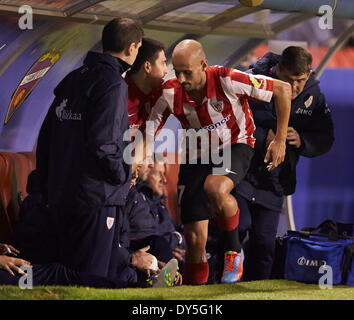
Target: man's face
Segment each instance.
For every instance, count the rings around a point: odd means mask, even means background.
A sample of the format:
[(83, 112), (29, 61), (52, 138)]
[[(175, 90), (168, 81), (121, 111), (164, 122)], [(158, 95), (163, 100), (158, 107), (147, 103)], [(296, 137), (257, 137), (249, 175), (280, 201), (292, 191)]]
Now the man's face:
[(163, 50), (161, 50), (158, 55), (157, 59), (151, 65), (151, 70), (149, 74), (148, 81), (150, 81), (151, 88), (154, 89), (159, 89), (161, 86), (164, 80), (163, 79), (168, 72), (167, 66), (166, 63), (166, 59), (165, 54)]
[(277, 73), (277, 77), (281, 80), (287, 82), (291, 85), (292, 91), (292, 100), (293, 100), (302, 92), (311, 73), (311, 71), (308, 73), (304, 73), (300, 75), (293, 75), (291, 72), (284, 68), (280, 68), (278, 64)]
[(149, 165), (148, 161), (146, 161), (140, 165), (139, 166), (138, 176), (141, 181), (146, 181), (148, 178), (150, 172), (153, 167), (153, 165), (151, 162)]
[(205, 82), (205, 69), (207, 65), (206, 60), (202, 61), (194, 59), (186, 59), (182, 56), (177, 56), (172, 58), (172, 63), (175, 71), (176, 77), (183, 90), (187, 92), (200, 89), (204, 86)]
[(152, 189), (154, 193), (160, 196), (164, 195), (164, 188), (167, 181), (166, 179), (165, 172), (165, 165), (162, 163), (155, 163), (154, 167), (149, 171), (148, 177), (147, 182), (148, 180), (148, 186)]

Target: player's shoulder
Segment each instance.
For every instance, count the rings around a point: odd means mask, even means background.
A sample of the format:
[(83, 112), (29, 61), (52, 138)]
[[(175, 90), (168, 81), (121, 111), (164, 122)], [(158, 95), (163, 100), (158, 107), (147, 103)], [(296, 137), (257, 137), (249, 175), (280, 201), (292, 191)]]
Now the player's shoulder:
[(179, 83), (178, 82), (177, 78), (172, 78), (164, 82), (161, 88), (162, 90), (171, 89), (175, 89), (179, 90), (181, 88)]
[(213, 66), (208, 66), (207, 71), (209, 73), (215, 76), (224, 77), (230, 76), (235, 69), (233, 69), (218, 65), (211, 65)]
[(168, 80), (163, 84), (161, 90), (162, 88), (161, 94), (164, 98), (164, 99), (171, 102), (174, 96), (178, 96), (182, 94), (182, 89), (176, 77)]

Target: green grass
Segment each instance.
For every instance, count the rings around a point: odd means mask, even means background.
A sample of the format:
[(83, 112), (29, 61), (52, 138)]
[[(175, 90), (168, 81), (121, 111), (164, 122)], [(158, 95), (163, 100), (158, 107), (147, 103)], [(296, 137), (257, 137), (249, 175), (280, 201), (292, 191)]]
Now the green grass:
[(0, 286), (0, 300), (13, 300), (17, 299), (26, 300), (40, 299), (47, 300), (152, 300), (354, 300), (354, 287), (342, 286), (335, 286), (331, 289), (320, 289), (318, 285), (312, 285), (283, 280), (267, 280), (265, 281), (242, 282), (235, 285), (228, 285), (188, 286), (184, 285), (180, 287), (166, 288), (148, 288), (144, 289), (140, 288), (128, 289), (101, 289), (70, 287), (35, 287), (30, 290), (23, 290), (14, 286)]

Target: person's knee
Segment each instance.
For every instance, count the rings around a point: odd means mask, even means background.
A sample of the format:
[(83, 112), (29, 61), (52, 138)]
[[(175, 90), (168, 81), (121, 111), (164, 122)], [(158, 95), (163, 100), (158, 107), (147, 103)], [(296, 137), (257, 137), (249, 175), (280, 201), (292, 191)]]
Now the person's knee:
[(225, 197), (229, 195), (231, 190), (233, 189), (233, 182), (229, 179), (223, 176), (217, 175), (209, 175), (206, 179), (203, 187), (206, 194), (209, 199), (216, 208), (221, 208), (222, 204), (225, 199)]
[(207, 236), (201, 230), (197, 229), (188, 229), (184, 231), (187, 248), (197, 250), (204, 250), (207, 240)]

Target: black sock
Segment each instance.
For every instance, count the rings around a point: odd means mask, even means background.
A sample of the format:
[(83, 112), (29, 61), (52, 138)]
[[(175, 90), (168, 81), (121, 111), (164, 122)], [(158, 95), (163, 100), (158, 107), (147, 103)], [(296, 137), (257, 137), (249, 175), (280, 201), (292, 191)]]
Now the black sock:
[(241, 252), (241, 246), (239, 236), (238, 227), (236, 227), (236, 228), (230, 231), (222, 231), (223, 236), (224, 240), (224, 244), (225, 252), (228, 251), (235, 251), (239, 253)]

